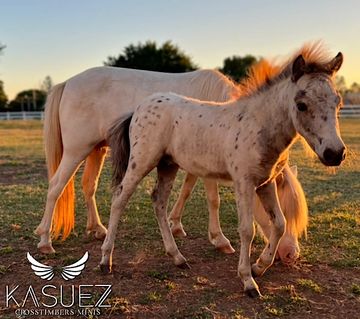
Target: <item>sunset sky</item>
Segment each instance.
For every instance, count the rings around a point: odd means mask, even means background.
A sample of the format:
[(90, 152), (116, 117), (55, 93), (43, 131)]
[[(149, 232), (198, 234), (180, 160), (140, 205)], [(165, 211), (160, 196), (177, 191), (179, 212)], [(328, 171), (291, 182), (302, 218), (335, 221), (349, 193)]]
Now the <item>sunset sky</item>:
[(224, 58), (229, 56), (250, 54), (266, 57), (285, 56), (301, 46), (305, 41), (323, 39), (334, 55), (341, 50), (345, 56), (345, 62), (340, 74), (344, 76), (348, 85), (355, 81), (360, 83), (360, 1), (314, 0), (293, 1), (283, 0), (254, 1), (228, 0), (224, 1), (206, 0), (160, 0), (156, 1), (136, 0), (129, 1), (101, 0), (0, 0), (0, 42), (7, 46), (0, 60), (0, 80), (4, 81), (5, 91), (11, 100), (22, 89), (38, 88), (45, 77), (49, 74), (56, 84), (90, 67), (102, 65), (108, 55), (118, 55), (128, 44), (154, 40), (161, 43), (169, 39), (192, 57), (194, 62), (203, 68), (213, 68), (221, 66)]

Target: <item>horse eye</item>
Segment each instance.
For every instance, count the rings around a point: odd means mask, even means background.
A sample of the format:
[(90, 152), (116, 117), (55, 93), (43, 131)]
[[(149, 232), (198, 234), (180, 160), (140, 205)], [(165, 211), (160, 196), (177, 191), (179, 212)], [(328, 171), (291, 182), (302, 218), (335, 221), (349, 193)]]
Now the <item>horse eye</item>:
[(297, 104), (297, 109), (301, 112), (303, 112), (307, 110), (307, 105), (305, 103), (301, 102), (300, 102), (298, 103)]

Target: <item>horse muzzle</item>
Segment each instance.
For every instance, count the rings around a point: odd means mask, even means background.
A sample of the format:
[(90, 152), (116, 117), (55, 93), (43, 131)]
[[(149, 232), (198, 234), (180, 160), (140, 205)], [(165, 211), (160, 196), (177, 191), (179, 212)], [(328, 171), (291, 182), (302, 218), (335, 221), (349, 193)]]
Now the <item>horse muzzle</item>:
[(346, 150), (344, 146), (339, 150), (334, 150), (330, 148), (326, 148), (322, 156), (320, 159), (323, 164), (327, 166), (339, 166), (345, 158), (346, 156)]

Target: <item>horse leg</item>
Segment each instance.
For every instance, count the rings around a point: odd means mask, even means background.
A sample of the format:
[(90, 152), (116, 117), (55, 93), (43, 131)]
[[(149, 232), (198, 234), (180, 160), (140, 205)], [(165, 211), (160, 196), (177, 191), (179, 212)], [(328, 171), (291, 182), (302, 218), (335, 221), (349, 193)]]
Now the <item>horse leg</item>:
[(206, 192), (209, 214), (209, 219), (208, 236), (210, 241), (216, 248), (222, 252), (227, 254), (231, 254), (235, 252), (235, 251), (231, 245), (229, 240), (225, 237), (221, 229), (219, 217), (220, 198), (218, 191), (218, 186), (216, 181), (207, 179), (204, 179), (204, 184)]
[(40, 236), (40, 241), (37, 246), (39, 250), (43, 253), (54, 253), (55, 251), (52, 246), (51, 235), (50, 233), (54, 211), (55, 206), (58, 199), (61, 195), (65, 187), (71, 178), (75, 173), (87, 154), (84, 152), (79, 154), (75, 154), (71, 153), (65, 149), (60, 163), (54, 175), (49, 182), (45, 212), (43, 216), (42, 220), (40, 224), (37, 228), (35, 232)]
[(236, 182), (234, 183), (239, 224), (238, 230), (240, 237), (241, 243), (238, 270), (238, 274), (241, 278), (244, 285), (244, 290), (247, 295), (253, 298), (260, 296), (259, 288), (252, 276), (251, 266), (250, 262), (251, 246), (255, 233), (255, 228), (253, 215), (252, 211), (254, 198), (254, 188), (249, 185), (245, 185), (245, 183)]
[(96, 204), (95, 193), (97, 189), (99, 176), (102, 169), (106, 154), (107, 150), (106, 147), (95, 147), (87, 158), (85, 164), (82, 180), (82, 186), (88, 213), (87, 219), (87, 223), (86, 232), (88, 235), (94, 231), (95, 238), (100, 239), (104, 239), (106, 235), (106, 229), (102, 223), (99, 216)]
[(172, 234), (177, 237), (185, 237), (186, 233), (181, 222), (181, 218), (183, 213), (185, 203), (190, 195), (197, 181), (197, 177), (191, 174), (187, 173), (185, 180), (182, 186), (180, 194), (169, 216), (169, 220), (171, 228)]
[(280, 240), (284, 233), (286, 225), (286, 221), (281, 209), (277, 194), (276, 183), (277, 182), (273, 181), (269, 183), (258, 188), (256, 191), (262, 203), (265, 210), (270, 217), (272, 224), (271, 231), (268, 243), (258, 259), (252, 266), (252, 271), (254, 275), (259, 276), (263, 274), (266, 270), (266, 269), (270, 267), (274, 261), (275, 255), (277, 251)]
[(177, 246), (171, 231), (168, 221), (167, 216), (167, 212), (168, 200), (178, 168), (177, 165), (165, 163), (161, 161), (160, 162), (157, 167), (157, 183), (152, 193), (152, 197), (153, 205), (156, 215), (157, 220), (161, 233), (166, 253), (173, 258), (174, 264), (182, 268), (188, 267), (186, 260), (179, 250)]

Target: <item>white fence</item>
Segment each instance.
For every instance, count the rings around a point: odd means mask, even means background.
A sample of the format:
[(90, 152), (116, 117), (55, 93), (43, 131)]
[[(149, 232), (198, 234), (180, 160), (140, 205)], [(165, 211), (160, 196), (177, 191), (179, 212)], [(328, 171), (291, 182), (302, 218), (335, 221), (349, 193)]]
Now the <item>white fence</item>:
[[(44, 112), (0, 112), (0, 120), (27, 120), (34, 119), (43, 120), (44, 118)], [(356, 118), (360, 117), (360, 105), (345, 105), (341, 110), (340, 115), (341, 117), (346, 118)]]
[(44, 118), (44, 112), (37, 112), (33, 111), (31, 112), (0, 112), (0, 120), (34, 120), (32, 119), (43, 120)]

